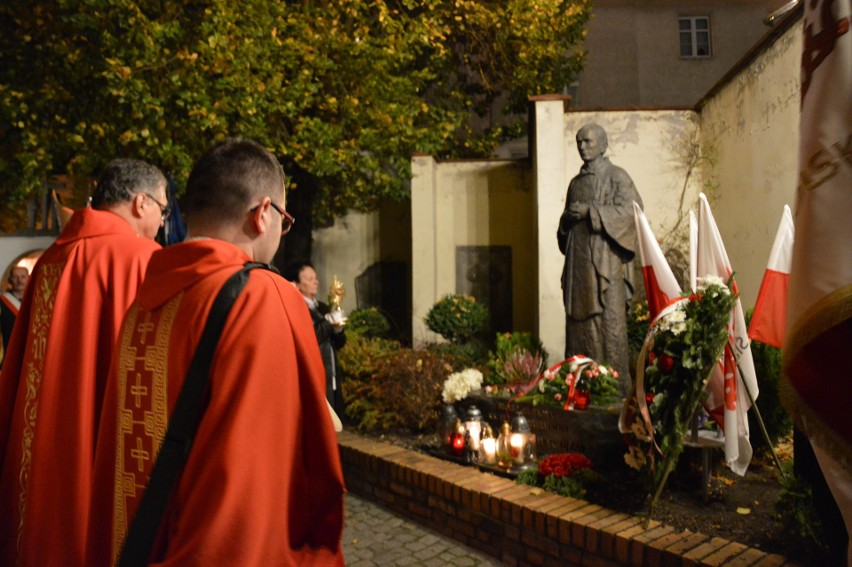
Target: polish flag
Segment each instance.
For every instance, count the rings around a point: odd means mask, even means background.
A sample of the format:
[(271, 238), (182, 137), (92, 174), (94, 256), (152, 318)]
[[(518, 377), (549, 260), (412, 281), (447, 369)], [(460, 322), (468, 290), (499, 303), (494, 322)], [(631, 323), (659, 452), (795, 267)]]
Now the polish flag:
[(662, 310), (672, 301), (680, 298), (681, 289), (672, 272), (670, 267), (640, 206), (634, 202), (634, 215), (638, 238), (640, 256), (648, 306), (652, 322)]
[(748, 333), (750, 338), (782, 349), (786, 328), (787, 298), (794, 238), (794, 227), (791, 209), (785, 204), (784, 209), (755, 305)]
[[(730, 340), (720, 363), (723, 376), (724, 392), (722, 400), (717, 398), (707, 401), (712, 409), (711, 415), (718, 420), (719, 409), (723, 415), (722, 423), (725, 434), (725, 456), (728, 467), (737, 474), (744, 475), (751, 460), (752, 450), (749, 440), (747, 412), (751, 405), (748, 393), (756, 401), (758, 394), (758, 386), (741, 301), (738, 297), (729, 321), (728, 330)], [(706, 196), (702, 193), (699, 197), (698, 236), (696, 256), (696, 272), (699, 277), (710, 275), (719, 277), (726, 281), (731, 277), (733, 271)], [(737, 292), (736, 282), (732, 282), (733, 292)]]
[(689, 214), (689, 241), (690, 289), (694, 292), (697, 285), (697, 255), (698, 233), (698, 222), (697, 217), (694, 211), (690, 209)]

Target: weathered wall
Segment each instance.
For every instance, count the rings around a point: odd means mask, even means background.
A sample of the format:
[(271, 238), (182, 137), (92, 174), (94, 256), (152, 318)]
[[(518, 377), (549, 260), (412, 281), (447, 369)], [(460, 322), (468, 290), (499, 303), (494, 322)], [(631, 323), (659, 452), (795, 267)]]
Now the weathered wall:
[(798, 167), (800, 64), (802, 41), (801, 20), (790, 28), (720, 90), (704, 102), (700, 112), (701, 148), (706, 157), (704, 177), (708, 187), (708, 198), (734, 270), (745, 307), (751, 307), (756, 297), (785, 203), (793, 207)]
[(437, 162), (430, 156), (415, 156), (412, 161), (411, 208), (412, 212), (412, 331), (414, 344), (441, 339), (426, 328), (423, 319), (433, 304), (444, 295), (456, 293), (458, 283), (456, 276), (456, 250), (458, 246), (490, 245), (511, 247), (512, 316), (515, 330), (533, 331), (536, 301), (535, 268), (534, 211), (528, 162), (514, 160)]
[[(587, 62), (580, 77), (574, 104), (574, 108), (659, 107), (692, 106), (768, 30), (761, 20), (780, 3), (772, 0), (736, 0), (685, 2), (681, 0), (597, 0), (594, 6), (584, 47), (588, 52)], [(678, 17), (708, 16), (710, 20), (712, 57), (698, 59), (682, 59), (679, 55)]]

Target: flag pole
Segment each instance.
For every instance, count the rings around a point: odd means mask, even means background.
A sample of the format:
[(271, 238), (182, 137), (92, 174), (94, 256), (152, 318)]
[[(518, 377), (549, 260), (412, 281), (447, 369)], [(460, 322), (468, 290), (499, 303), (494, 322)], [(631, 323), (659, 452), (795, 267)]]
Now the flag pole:
[(745, 380), (742, 379), (743, 373), (730, 336), (729, 337), (729, 346), (734, 357), (741, 380), (740, 380), (746, 392), (751, 404), (751, 409), (754, 410), (761, 430), (769, 448), (777, 468), (782, 479), (786, 478), (786, 475), (769, 436), (759, 409), (753, 397)]

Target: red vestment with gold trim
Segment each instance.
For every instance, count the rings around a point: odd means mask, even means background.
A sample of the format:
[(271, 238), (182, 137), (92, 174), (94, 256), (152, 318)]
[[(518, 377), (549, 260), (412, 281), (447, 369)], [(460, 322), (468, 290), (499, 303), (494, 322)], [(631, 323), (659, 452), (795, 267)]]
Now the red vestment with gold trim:
[[(307, 307), (295, 287), (274, 272), (259, 269), (251, 271), (248, 282), (231, 310), (214, 356), (209, 381), (209, 401), (182, 474), (171, 497), (152, 564), (175, 566), (229, 566), (342, 565), (343, 479), (335, 432), (325, 402), (325, 373)], [(250, 258), (238, 247), (220, 240), (204, 239), (177, 244), (153, 255), (147, 277), (124, 322), (106, 396), (96, 459), (96, 489), (90, 534), (89, 566), (96, 567), (114, 563), (145, 487), (171, 413), (216, 294), (228, 278)]]
[(0, 565), (20, 565), (24, 567), (72, 567), (83, 564), (97, 423), (106, 376), (119, 325), (143, 278), (148, 259), (160, 246), (152, 240), (137, 236), (128, 222), (112, 212), (85, 209), (76, 211), (63, 232), (39, 260), (30, 278), (0, 376)]

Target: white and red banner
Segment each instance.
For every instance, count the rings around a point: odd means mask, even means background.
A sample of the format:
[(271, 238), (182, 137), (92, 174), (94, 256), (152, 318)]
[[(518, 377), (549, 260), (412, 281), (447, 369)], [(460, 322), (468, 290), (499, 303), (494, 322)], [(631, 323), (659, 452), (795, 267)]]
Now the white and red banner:
[(648, 306), (651, 321), (653, 321), (669, 303), (680, 298), (681, 289), (668, 263), (643, 211), (639, 205), (634, 202), (634, 215), (637, 232), (640, 256)]
[(794, 234), (793, 218), (789, 206), (785, 205), (781, 219), (770, 254), (767, 266), (756, 301), (748, 333), (750, 339), (756, 340), (782, 349), (786, 330), (787, 304), (789, 277), (792, 261)]
[(794, 220), (796, 231), (790, 277), (788, 323), (784, 354), (785, 399), (793, 416), (809, 437), (846, 523), (848, 531), (852, 532), (852, 414), (849, 404), (852, 396), (852, 365), (849, 360), (852, 343), (852, 163), (852, 34), (850, 27), (852, 0), (809, 0), (804, 6), (799, 161), (799, 176)]
[[(756, 401), (758, 394), (758, 386), (741, 301), (738, 297), (728, 327), (730, 342), (720, 363), (723, 385), (723, 398), (718, 399), (718, 388), (719, 372), (714, 373), (708, 388), (711, 398), (708, 402), (711, 416), (723, 425), (725, 433), (725, 451), (726, 463), (733, 472), (744, 475), (751, 460), (752, 451), (749, 439), (747, 412), (751, 405), (750, 397)], [(733, 271), (706, 196), (702, 193), (699, 197), (698, 234), (695, 258), (698, 277), (710, 275), (717, 276), (726, 281), (732, 276)], [(734, 280), (732, 287), (734, 292), (738, 291)]]
[(694, 211), (690, 209), (689, 214), (689, 254), (690, 290), (694, 292), (697, 286), (697, 262), (698, 228), (698, 222), (697, 217)]

